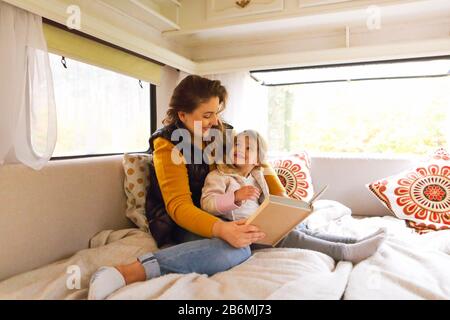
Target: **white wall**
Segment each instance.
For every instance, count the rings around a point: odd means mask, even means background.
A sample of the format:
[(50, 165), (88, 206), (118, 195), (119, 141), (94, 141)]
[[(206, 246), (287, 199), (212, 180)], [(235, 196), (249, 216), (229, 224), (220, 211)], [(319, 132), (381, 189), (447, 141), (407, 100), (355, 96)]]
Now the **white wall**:
[(180, 72), (175, 69), (168, 66), (165, 66), (163, 69), (161, 82), (159, 86), (157, 86), (157, 127), (158, 129), (162, 127), (162, 122), (164, 118), (169, 105), (171, 96), (173, 91), (178, 83), (179, 82)]
[(316, 190), (326, 185), (330, 185), (323, 198), (338, 201), (350, 208), (353, 215), (364, 216), (377, 216), (392, 215), (388, 209), (384, 206), (365, 185), (389, 176), (393, 175), (414, 167), (421, 159), (406, 158), (402, 159), (372, 158), (366, 158), (362, 157), (311, 157), (311, 173), (314, 186)]

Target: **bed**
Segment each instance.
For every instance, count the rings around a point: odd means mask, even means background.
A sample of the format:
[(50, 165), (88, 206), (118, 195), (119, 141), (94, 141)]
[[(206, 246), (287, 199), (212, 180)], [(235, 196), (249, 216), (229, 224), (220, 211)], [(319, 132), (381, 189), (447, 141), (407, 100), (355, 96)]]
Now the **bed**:
[[(450, 230), (434, 232), (419, 235), (405, 225), (404, 221), (390, 216), (361, 218), (352, 216), (349, 209), (341, 205), (336, 209), (337, 202), (321, 200), (316, 203), (317, 213), (309, 218), (307, 222), (309, 228), (337, 234), (361, 237), (383, 227), (388, 229), (388, 237), (376, 254), (355, 266), (348, 262), (337, 262), (321, 253), (300, 249), (267, 249), (255, 251), (247, 261), (233, 268), (210, 277), (199, 274), (171, 274), (144, 282), (132, 284), (112, 294), (108, 299), (233, 299), (267, 299), (271, 300), (308, 299), (348, 300), (353, 299), (450, 299), (450, 278), (447, 273), (450, 268)], [(0, 299), (86, 299), (90, 275), (100, 266), (120, 264), (130, 262), (143, 253), (158, 250), (150, 234), (131, 228), (114, 231), (104, 230), (91, 239), (89, 249), (81, 250), (69, 258), (13, 277), (0, 283)]]

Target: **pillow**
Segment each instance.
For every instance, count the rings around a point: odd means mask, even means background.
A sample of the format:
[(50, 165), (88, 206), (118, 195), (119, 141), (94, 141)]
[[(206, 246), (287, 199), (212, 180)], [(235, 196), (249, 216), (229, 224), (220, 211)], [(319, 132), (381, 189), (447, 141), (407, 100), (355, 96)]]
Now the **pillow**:
[(439, 149), (434, 154), (430, 160), (411, 169), (366, 185), (379, 200), (397, 217), (408, 221), (408, 225), (423, 233), (425, 229), (437, 230), (450, 229), (450, 158), (448, 153), (443, 149)]
[(125, 172), (124, 187), (127, 198), (127, 203), (126, 216), (137, 226), (142, 230), (149, 233), (149, 227), (145, 212), (146, 191), (149, 184), (149, 165), (152, 155), (146, 154), (124, 154), (123, 161), (123, 167)]
[(406, 220), (406, 225), (410, 228), (414, 229), (416, 233), (421, 235), (435, 231), (435, 230), (428, 227), (424, 224), (419, 224), (415, 222), (410, 220)]
[(330, 224), (330, 222), (338, 219), (344, 216), (351, 216), (352, 212), (351, 209), (339, 202), (331, 200), (326, 200), (318, 199), (314, 204), (314, 214), (309, 215), (304, 222), (310, 230), (317, 230), (325, 227)]
[(295, 199), (307, 201), (311, 199), (314, 193), (310, 170), (311, 166), (311, 162), (309, 156), (306, 152), (301, 152), (301, 153), (284, 156), (280, 156), (274, 159), (270, 162), (287, 192), (288, 196)]

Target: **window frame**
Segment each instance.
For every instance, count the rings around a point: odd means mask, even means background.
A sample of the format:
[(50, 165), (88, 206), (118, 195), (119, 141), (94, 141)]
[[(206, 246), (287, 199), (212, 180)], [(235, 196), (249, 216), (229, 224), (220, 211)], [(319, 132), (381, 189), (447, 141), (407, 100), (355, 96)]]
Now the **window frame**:
[[(62, 29), (66, 31), (74, 34), (94, 41), (106, 46), (122, 51), (126, 53), (148, 61), (159, 65), (164, 66), (165, 64), (135, 52), (101, 39), (93, 36), (87, 33), (82, 32), (74, 29), (69, 29), (64, 25), (57, 22), (53, 20), (43, 17), (42, 22), (49, 25)], [(150, 135), (156, 131), (157, 127), (157, 108), (156, 89), (156, 85), (149, 83), (150, 99)], [(121, 153), (97, 154), (78, 155), (70, 156), (51, 157), (49, 161), (67, 160), (72, 159), (87, 158), (102, 157), (106, 156), (123, 155), (125, 152)], [(130, 152), (126, 153), (148, 153), (150, 150), (150, 148), (144, 151)], [(29, 139), (31, 145), (31, 132), (30, 130)]]
[[(438, 56), (433, 56), (410, 58), (383, 60), (376, 60), (357, 62), (331, 64), (315, 65), (300, 67), (277, 68), (273, 69), (252, 70), (249, 72), (251, 77), (257, 82), (264, 86), (271, 87), (304, 84), (312, 84), (336, 82), (345, 82), (349, 80), (332, 80), (318, 81), (300, 82), (296, 82), (281, 84), (266, 84), (258, 80), (253, 74), (268, 72), (277, 72), (295, 70), (299, 70), (316, 69), (338, 67), (343, 67), (363, 65), (369, 65), (387, 63), (417, 62), (421, 61), (444, 60), (450, 59), (450, 55), (440, 55)], [(349, 81), (359, 81), (382, 80), (407, 79), (426, 78), (445, 77), (450, 75), (434, 75), (412, 76), (386, 77), (353, 79)]]
[[(300, 67), (294, 67), (267, 69), (255, 70), (250, 70), (249, 73), (250, 77), (261, 85), (267, 87), (288, 86), (304, 84), (315, 84), (335, 82), (345, 82), (348, 80), (334, 80), (302, 82), (297, 82), (282, 84), (265, 84), (252, 74), (267, 72), (312, 69), (365, 65), (370, 65), (384, 63), (391, 63), (414, 62), (422, 61), (445, 60), (450, 59), (450, 55), (439, 55), (437, 56), (432, 56), (408, 58), (391, 59), (385, 60), (375, 60), (343, 63), (331, 64), (315, 65)], [(388, 154), (388, 155), (380, 153), (365, 153), (328, 152), (318, 152), (308, 152), (311, 158), (352, 159), (370, 159), (383, 160), (387, 159), (392, 160), (406, 160), (410, 161), (414, 160), (419, 161), (427, 159), (427, 156), (423, 155), (405, 154)], [(392, 77), (385, 77), (361, 79), (353, 79), (350, 81), (390, 80), (401, 79), (439, 78), (440, 77), (450, 77), (450, 74), (442, 75), (406, 76)], [(285, 152), (286, 154), (290, 154), (290, 152)], [(272, 155), (277, 153), (275, 151)]]
[[(149, 83), (150, 105), (149, 104), (150, 112), (150, 133), (149, 137), (156, 131), (157, 127), (157, 108), (156, 89), (156, 85)], [(101, 154), (94, 154), (78, 155), (68, 156), (53, 157), (49, 160), (51, 161), (70, 160), (74, 159), (93, 158), (111, 156), (124, 155), (125, 153), (130, 154), (145, 153), (149, 153), (150, 149), (140, 151), (130, 152), (113, 153)]]

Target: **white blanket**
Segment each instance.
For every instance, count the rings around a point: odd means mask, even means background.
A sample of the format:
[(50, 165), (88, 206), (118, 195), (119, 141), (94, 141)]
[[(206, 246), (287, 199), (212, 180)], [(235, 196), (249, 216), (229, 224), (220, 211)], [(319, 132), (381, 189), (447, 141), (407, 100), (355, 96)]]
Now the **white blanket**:
[[(331, 202), (323, 201), (317, 208), (320, 212), (308, 221), (309, 227), (335, 234), (350, 235), (361, 237), (383, 226), (389, 230), (388, 239), (375, 255), (353, 267), (350, 262), (340, 262), (336, 264), (331, 258), (321, 253), (299, 249), (267, 249), (254, 252), (251, 258), (239, 266), (211, 277), (194, 273), (188, 274), (172, 274), (148, 281), (130, 285), (111, 295), (108, 299), (342, 299), (450, 299), (450, 278), (447, 273), (450, 268), (450, 230), (421, 235), (417, 235), (405, 226), (404, 221), (391, 217), (357, 219), (349, 215), (350, 211), (342, 206), (338, 208)], [(0, 299), (85, 299), (87, 295), (87, 285), (91, 274), (101, 265), (113, 265), (130, 262), (143, 253), (156, 250), (154, 241), (149, 235), (137, 230), (104, 231), (91, 240), (91, 249), (81, 251), (70, 258), (42, 268), (22, 274), (0, 283)], [(81, 278), (79, 289), (66, 287), (73, 274), (69, 266), (78, 266)]]
[[(307, 250), (295, 249), (267, 249), (254, 252), (249, 260), (229, 270), (210, 277), (193, 273), (186, 275), (174, 274), (131, 285), (111, 295), (108, 299), (268, 299), (340, 299), (343, 295), (352, 268), (352, 264), (348, 262), (340, 262), (336, 264), (333, 259), (323, 254)], [(321, 226), (334, 219), (351, 214), (351, 210), (335, 201), (323, 200), (317, 202), (315, 206), (316, 212), (308, 221), (308, 225)]]
[(229, 271), (221, 273), (209, 278), (197, 274), (183, 275), (171, 275), (126, 287), (110, 297), (110, 299), (339, 299), (345, 287), (344, 299), (450, 299), (450, 278), (447, 273), (450, 268), (450, 230), (421, 235), (415, 234), (413, 230), (406, 227), (404, 221), (391, 217), (379, 217), (359, 219), (346, 215), (324, 223), (324, 216), (318, 216), (307, 222), (310, 227), (316, 225), (316, 229), (339, 235), (350, 235), (360, 238), (382, 227), (388, 228), (388, 238), (375, 255), (353, 267), (349, 262), (340, 262), (334, 267), (332, 260), (320, 253), (297, 249), (267, 249), (254, 253), (251, 259)]
[(350, 262), (339, 262), (336, 267), (333, 260), (325, 255), (305, 250), (295, 249), (266, 249), (255, 252), (248, 261), (228, 271), (220, 273), (210, 277), (193, 273), (185, 275), (175, 274), (165, 276), (144, 282), (131, 285), (110, 296), (109, 299), (234, 299), (335, 299), (340, 299), (344, 292), (348, 277), (352, 267)]
[(382, 226), (386, 227), (389, 232), (388, 238), (376, 254), (355, 266), (350, 276), (344, 298), (349, 299), (450, 299), (450, 230), (429, 233), (424, 235), (415, 234), (412, 229), (406, 228), (403, 221), (392, 217), (356, 219), (350, 217), (345, 217), (332, 222), (322, 230), (339, 234), (352, 234), (357, 236), (364, 232), (371, 232)]

